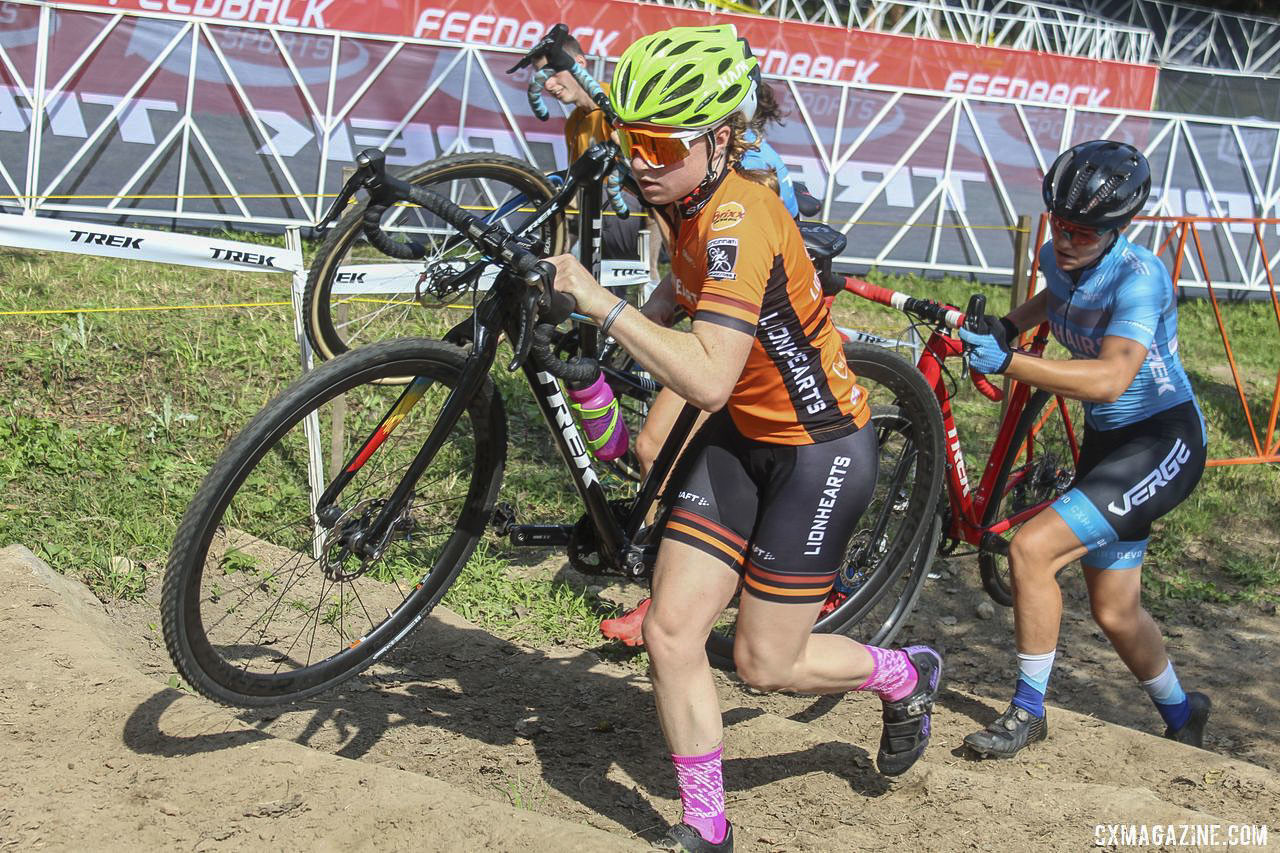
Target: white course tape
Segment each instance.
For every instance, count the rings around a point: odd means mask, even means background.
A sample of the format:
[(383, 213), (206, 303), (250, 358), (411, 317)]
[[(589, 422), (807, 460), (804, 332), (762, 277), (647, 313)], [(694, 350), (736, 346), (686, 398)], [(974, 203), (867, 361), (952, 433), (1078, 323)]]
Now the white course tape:
[(303, 269), (300, 252), (283, 248), (216, 239), (200, 235), (182, 234), (77, 222), (50, 218), (0, 214), (0, 244), (20, 248), (45, 250), (209, 268), (294, 273)]
[[(338, 268), (331, 293), (338, 296), (411, 295), (415, 294), (418, 282), (424, 268), (422, 262), (404, 263), (387, 262), (347, 264)], [(607, 287), (617, 287), (633, 285), (648, 285), (650, 276), (647, 268), (639, 261), (607, 260), (601, 262), (601, 284)], [(497, 267), (490, 266), (481, 274), (478, 289), (482, 291), (488, 290), (497, 274)]]

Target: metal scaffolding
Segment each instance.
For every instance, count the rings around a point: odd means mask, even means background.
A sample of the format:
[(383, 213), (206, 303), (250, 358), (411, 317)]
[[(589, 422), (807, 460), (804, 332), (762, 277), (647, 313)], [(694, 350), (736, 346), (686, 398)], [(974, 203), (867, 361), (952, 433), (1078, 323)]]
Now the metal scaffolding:
[(1154, 47), (1153, 33), (1139, 23), (1125, 26), (1067, 6), (1039, 3), (1032, 0), (863, 0), (853, 3), (830, 0), (758, 0), (746, 4), (729, 0), (644, 0), (667, 5), (711, 11), (738, 11), (791, 20), (996, 47), (1040, 51), (1092, 59), (1142, 63), (1152, 62)]
[[(32, 39), (22, 53), (0, 44), (0, 208), (26, 214), (262, 227), (313, 224), (340, 182), (340, 171), (361, 147), (382, 147), (393, 165), (404, 167), (463, 150), (498, 150), (551, 169), (564, 165), (560, 126), (542, 124), (529, 115), (524, 82), (506, 75), (513, 51), (407, 38), (309, 32), (257, 25), (230, 25), (148, 13), (70, 12), (37, 3), (10, 3), (25, 10)], [(823, 199), (823, 218), (850, 235), (844, 265), (1005, 276), (1014, 269), (1013, 231), (1021, 215), (1040, 210), (1039, 179), (1058, 150), (1089, 138), (1121, 138), (1141, 147), (1151, 160), (1155, 177), (1150, 214), (1219, 218), (1198, 226), (1206, 251), (1182, 269), (1185, 285), (1212, 278), (1216, 286), (1263, 290), (1280, 257), (1280, 228), (1267, 227), (1263, 256), (1249, 250), (1254, 233), (1228, 218), (1280, 215), (1280, 123), (1042, 103), (846, 82), (775, 78), (773, 84), (792, 115), (769, 135), (797, 178)], [(1134, 239), (1156, 246), (1167, 234), (1157, 222), (1138, 225)], [(74, 23), (79, 36), (60, 52), (48, 33)], [(112, 74), (112, 62), (132, 62), (128, 75)]]

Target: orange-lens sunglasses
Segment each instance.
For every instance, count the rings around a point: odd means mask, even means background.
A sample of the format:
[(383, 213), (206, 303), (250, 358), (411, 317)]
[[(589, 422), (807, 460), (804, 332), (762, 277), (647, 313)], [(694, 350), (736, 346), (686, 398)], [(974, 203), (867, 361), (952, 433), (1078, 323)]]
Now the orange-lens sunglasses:
[(1080, 226), (1069, 222), (1054, 214), (1050, 214), (1050, 224), (1054, 231), (1063, 235), (1075, 246), (1087, 246), (1098, 242), (1102, 237), (1102, 233), (1096, 229)]
[(617, 129), (618, 137), (624, 156), (629, 160), (637, 156), (653, 169), (673, 165), (683, 161), (689, 154), (688, 142), (682, 139), (623, 126)]

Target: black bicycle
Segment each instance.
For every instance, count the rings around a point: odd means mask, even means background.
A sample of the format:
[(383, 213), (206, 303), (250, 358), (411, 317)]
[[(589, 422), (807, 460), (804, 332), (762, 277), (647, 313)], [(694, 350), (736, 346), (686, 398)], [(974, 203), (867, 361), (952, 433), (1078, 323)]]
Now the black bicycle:
[[(296, 701), (343, 682), (385, 654), (435, 606), (472, 555), (494, 514), (505, 462), (507, 431), (504, 403), (489, 376), (504, 334), (514, 354), (508, 368), (522, 371), (585, 509), (583, 517), (571, 525), (521, 525), (509, 517), (501, 520), (513, 543), (566, 545), (573, 563), (642, 578), (650, 571), (652, 549), (640, 541), (644, 518), (697, 413), (687, 406), (634, 499), (610, 502), (557, 380), (595, 375), (592, 361), (556, 359), (550, 343), (551, 325), (570, 313), (551, 288), (553, 268), (540, 260), (533, 241), (475, 217), (440, 196), (385, 175), (381, 152), (365, 151), (343, 195), (362, 185), (371, 196), (362, 227), (371, 244), (393, 257), (414, 257), (423, 246), (393, 239), (379, 225), (391, 206), (405, 202), (425, 207), (474, 247), (481, 259), (466, 266), (446, 260), (427, 271), (435, 286), (466, 291), (494, 266), (498, 272), (470, 315), (441, 340), (410, 338), (380, 342), (332, 359), (296, 382), (267, 405), (224, 450), (183, 515), (166, 569), (162, 603), (165, 643), (182, 676), (197, 691), (224, 704), (259, 706)], [(902, 371), (886, 368), (887, 406), (874, 414), (883, 445), (875, 498), (851, 542), (834, 605), (815, 624), (815, 631), (842, 631), (886, 643), (911, 608), (933, 549), (942, 471), (942, 435), (932, 435), (928, 412), (936, 403), (917, 371), (900, 359)], [(709, 641), (709, 653), (721, 664), (732, 660), (733, 612)], [(605, 144), (582, 158), (606, 170), (617, 152)], [(854, 351), (850, 366), (862, 376), (872, 373)], [(575, 164), (569, 176), (593, 174), (586, 165)]]

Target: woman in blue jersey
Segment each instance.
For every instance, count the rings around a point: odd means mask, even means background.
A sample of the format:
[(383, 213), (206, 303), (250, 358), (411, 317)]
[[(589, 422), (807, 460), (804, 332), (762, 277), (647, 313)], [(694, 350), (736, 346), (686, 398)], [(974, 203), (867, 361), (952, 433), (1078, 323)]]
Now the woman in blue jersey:
[[(1039, 252), (1047, 289), (1002, 318), (986, 317), (981, 331), (962, 330), (973, 367), (982, 373), (1004, 375), (1084, 403), (1087, 422), (1073, 488), (1020, 528), (1011, 543), (1009, 560), (1014, 592), (1015, 636), (1020, 674), (1010, 707), (984, 730), (966, 736), (965, 743), (982, 756), (1006, 758), (1047, 735), (1044, 700), (1058, 638), (1062, 607), (1056, 572), (1078, 558), (1083, 564), (1094, 618), (1153, 701), (1166, 724), (1166, 737), (1200, 747), (1211, 703), (1205, 694), (1183, 691), (1166, 652), (1159, 628), (1140, 603), (1140, 571), (1152, 523), (1190, 495), (1204, 468), (1206, 439), (1203, 419), (1178, 356), (1176, 296), (1164, 264), (1148, 250), (1130, 243), (1121, 233), (1146, 202), (1150, 189), (1150, 166), (1139, 150), (1119, 142), (1092, 140), (1060, 154), (1044, 178), (1043, 197), (1050, 216), (1052, 239)], [(1056, 338), (1071, 352), (1071, 360), (1042, 359), (1010, 351), (1019, 331), (1033, 328), (1047, 319)]]

